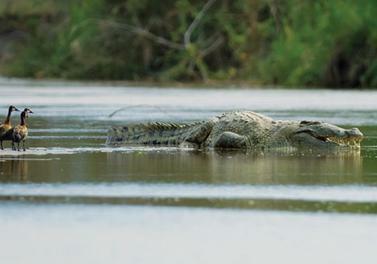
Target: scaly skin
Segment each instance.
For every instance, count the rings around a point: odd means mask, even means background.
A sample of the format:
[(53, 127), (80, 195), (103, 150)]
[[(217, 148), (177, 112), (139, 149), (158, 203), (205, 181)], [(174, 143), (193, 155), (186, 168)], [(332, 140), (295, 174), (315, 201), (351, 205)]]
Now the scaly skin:
[(132, 125), (121, 127), (114, 127), (108, 131), (108, 135), (107, 144), (134, 144), (179, 146), (187, 145), (202, 148), (231, 149), (272, 149), (279, 148), (312, 149), (327, 149), (337, 147), (346, 147), (351, 149), (360, 148), (360, 143), (363, 139), (363, 135), (357, 128), (345, 129), (327, 123), (315, 121), (275, 121), (268, 117), (253, 112), (244, 111), (240, 112), (235, 112), (225, 113), (209, 120), (190, 124), (155, 123)]

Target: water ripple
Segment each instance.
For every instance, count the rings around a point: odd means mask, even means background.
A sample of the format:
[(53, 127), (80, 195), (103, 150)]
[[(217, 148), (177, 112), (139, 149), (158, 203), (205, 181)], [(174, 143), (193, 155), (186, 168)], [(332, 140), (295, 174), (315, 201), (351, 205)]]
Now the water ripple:
[(377, 186), (359, 186), (355, 185), (337, 186), (317, 186), (281, 185), (262, 185), (258, 186), (242, 185), (212, 185), (190, 184), (155, 184), (114, 183), (110, 184), (0, 184), (0, 195), (27, 195), (50, 196), (61, 196), (68, 197), (73, 196), (118, 197), (171, 198), (175, 198), (180, 199), (184, 198), (229, 199), (264, 199), (287, 200), (316, 201), (360, 202), (364, 202), (377, 203)]

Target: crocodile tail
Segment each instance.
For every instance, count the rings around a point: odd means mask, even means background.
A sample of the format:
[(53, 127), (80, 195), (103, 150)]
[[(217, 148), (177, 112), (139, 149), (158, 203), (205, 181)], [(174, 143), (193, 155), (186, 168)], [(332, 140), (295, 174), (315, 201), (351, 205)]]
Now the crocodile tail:
[(163, 145), (178, 145), (183, 142), (188, 133), (191, 131), (192, 127), (196, 126), (198, 123), (183, 124), (173, 123), (169, 123), (155, 122), (153, 123), (139, 124), (120, 127), (114, 127), (109, 130), (107, 140), (107, 144), (115, 144), (119, 143), (134, 144)]

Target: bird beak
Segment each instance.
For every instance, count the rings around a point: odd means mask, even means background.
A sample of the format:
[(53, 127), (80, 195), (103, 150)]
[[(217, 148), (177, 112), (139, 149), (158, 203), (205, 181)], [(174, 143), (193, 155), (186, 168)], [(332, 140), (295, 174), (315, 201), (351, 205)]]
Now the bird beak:
[(15, 108), (14, 107), (14, 111), (21, 111), (19, 109)]
[(33, 113), (33, 111), (29, 110), (29, 113)]

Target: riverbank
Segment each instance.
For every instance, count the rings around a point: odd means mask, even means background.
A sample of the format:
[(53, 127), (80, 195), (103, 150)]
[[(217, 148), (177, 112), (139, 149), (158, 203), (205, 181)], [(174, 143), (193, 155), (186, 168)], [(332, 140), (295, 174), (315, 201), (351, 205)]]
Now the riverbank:
[(185, 83), (228, 84), (256, 84), (260, 86), (356, 88), (377, 88), (377, 36), (374, 30), (377, 26), (374, 16), (377, 11), (377, 2), (370, 0), (360, 3), (353, 1), (327, 1), (305, 2), (293, 0), (283, 2), (262, 0), (252, 1), (239, 0), (230, 2), (210, 0), (206, 3), (210, 5), (197, 25), (190, 27), (203, 9), (203, 2), (189, 3), (183, 0), (168, 2), (162, 7), (159, 3), (151, 1), (134, 1), (111, 3), (101, 0), (87, 2), (67, 1), (10, 0), (0, 3), (0, 73), (7, 76), (38, 79), (91, 80), (123, 80), (153, 83)]

